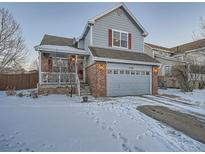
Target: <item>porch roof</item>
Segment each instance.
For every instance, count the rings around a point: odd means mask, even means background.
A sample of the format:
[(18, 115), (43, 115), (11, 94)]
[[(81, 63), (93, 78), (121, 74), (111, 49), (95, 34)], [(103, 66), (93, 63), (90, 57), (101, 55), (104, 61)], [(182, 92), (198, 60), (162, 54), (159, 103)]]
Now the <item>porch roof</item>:
[(36, 46), (35, 49), (35, 50), (43, 52), (43, 51), (48, 52), (62, 53), (66, 54), (70, 54), (83, 55), (90, 55), (89, 51), (84, 50), (75, 48), (75, 47), (68, 46), (64, 46), (50, 45), (38, 45), (40, 46)]

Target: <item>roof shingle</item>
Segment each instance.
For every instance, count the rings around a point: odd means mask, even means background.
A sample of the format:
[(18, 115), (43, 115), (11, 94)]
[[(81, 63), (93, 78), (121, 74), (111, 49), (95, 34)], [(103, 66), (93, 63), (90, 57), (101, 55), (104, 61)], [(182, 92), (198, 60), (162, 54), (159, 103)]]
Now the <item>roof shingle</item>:
[(201, 39), (196, 41), (195, 41), (184, 44), (171, 48), (171, 50), (175, 52), (176, 53), (183, 53), (183, 52), (192, 50), (201, 48), (205, 47), (205, 39)]
[(132, 52), (123, 50), (111, 49), (107, 48), (93, 47), (89, 47), (89, 48), (92, 53), (94, 57), (107, 58), (115, 59), (126, 60), (136, 61), (152, 63), (161, 63), (155, 59), (151, 57), (146, 54), (138, 52)]
[(169, 48), (164, 47), (157, 45), (149, 43), (144, 43), (153, 48), (161, 49), (162, 50), (171, 51), (169, 52), (173, 51)]
[(50, 45), (65, 46), (73, 46), (74, 39), (73, 38), (69, 38), (61, 37), (50, 35), (45, 34), (40, 44), (41, 45)]

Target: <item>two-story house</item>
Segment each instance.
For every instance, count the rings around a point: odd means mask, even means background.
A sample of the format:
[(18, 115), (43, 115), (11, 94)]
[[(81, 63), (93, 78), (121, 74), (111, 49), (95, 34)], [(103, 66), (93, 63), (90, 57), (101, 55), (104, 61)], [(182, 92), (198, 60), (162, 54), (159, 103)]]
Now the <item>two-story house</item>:
[(122, 96), (126, 95), (157, 94), (157, 87), (158, 68), (160, 64), (157, 60), (144, 53), (144, 39), (148, 34), (144, 28), (124, 4), (125, 3), (118, 3), (117, 5), (88, 20), (88, 21), (81, 36), (77, 38), (66, 38), (48, 35), (44, 36), (40, 44), (34, 48), (39, 52), (39, 84), (38, 86), (40, 94), (46, 88), (49, 92), (50, 89), (56, 88), (55, 92), (61, 93), (62, 87), (74, 87), (75, 91), (80, 94), (80, 90), (82, 90), (83, 85), (88, 84), (92, 95), (97, 96)]

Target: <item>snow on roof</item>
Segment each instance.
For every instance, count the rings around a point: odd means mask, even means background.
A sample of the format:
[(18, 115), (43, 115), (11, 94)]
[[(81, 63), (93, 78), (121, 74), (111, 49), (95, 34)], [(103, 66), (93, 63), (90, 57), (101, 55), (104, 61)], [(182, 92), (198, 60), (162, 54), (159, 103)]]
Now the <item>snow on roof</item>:
[(64, 46), (50, 45), (38, 45), (40, 46), (36, 46), (35, 49), (35, 50), (40, 51), (47, 51), (51, 52), (66, 53), (72, 54), (85, 55), (90, 55), (90, 54), (89, 52), (85, 50), (79, 49), (72, 47), (68, 46)]

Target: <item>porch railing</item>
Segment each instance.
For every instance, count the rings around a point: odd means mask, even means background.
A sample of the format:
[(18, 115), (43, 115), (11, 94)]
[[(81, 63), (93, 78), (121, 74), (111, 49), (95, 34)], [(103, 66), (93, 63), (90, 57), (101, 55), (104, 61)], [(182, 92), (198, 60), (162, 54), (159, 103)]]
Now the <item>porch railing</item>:
[(80, 96), (80, 81), (78, 75), (76, 75), (76, 79), (77, 89), (78, 96)]
[(77, 84), (77, 74), (75, 73), (65, 73), (49, 72), (41, 72), (41, 83), (44, 84)]

